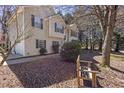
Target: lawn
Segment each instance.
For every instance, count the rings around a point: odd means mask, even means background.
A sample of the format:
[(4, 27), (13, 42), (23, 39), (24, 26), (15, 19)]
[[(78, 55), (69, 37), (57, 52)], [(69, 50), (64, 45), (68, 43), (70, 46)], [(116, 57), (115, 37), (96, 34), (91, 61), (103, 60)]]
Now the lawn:
[[(100, 78), (98, 78), (101, 85), (103, 85), (105, 87), (124, 87), (124, 68), (123, 70), (124, 66), (124, 55), (119, 53), (111, 53), (110, 58), (110, 68), (106, 68), (99, 66), (99, 63), (98, 66), (99, 67), (101, 71), (98, 76), (99, 77), (100, 75)], [(100, 55), (96, 55), (98, 56), (94, 56), (94, 58), (97, 62), (101, 63), (102, 60), (102, 56)]]
[[(110, 58), (111, 61), (123, 61), (124, 63), (124, 54), (119, 54), (111, 53)], [(95, 59), (99, 62), (101, 62), (102, 58), (102, 56), (96, 56)]]

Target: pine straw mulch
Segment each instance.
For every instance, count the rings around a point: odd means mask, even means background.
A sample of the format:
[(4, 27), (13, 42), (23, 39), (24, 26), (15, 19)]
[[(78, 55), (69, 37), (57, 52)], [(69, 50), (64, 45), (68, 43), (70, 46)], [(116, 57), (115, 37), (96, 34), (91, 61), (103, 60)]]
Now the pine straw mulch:
[[(1, 66), (0, 69), (0, 87), (2, 88), (7, 87), (11, 88), (14, 87), (19, 87), (38, 88), (44, 87), (63, 88), (77, 88), (76, 69), (76, 64), (74, 63), (63, 61), (59, 55), (54, 56), (56, 55), (45, 58), (39, 59), (34, 62), (30, 62), (18, 64), (6, 66)], [(96, 62), (97, 65), (100, 70), (101, 71), (97, 74), (97, 78), (99, 87), (124, 87), (124, 62), (120, 61), (115, 61), (111, 62), (111, 68), (104, 68), (99, 66), (97, 62), (93, 59), (94, 56), (99, 55), (97, 52), (87, 52), (89, 53), (82, 52), (85, 54), (81, 56), (81, 57), (85, 59), (92, 60), (90, 61)]]
[[(17, 64), (6, 66), (4, 66), (0, 67), (0, 87), (10, 87), (8, 88), (15, 87), (13, 88), (18, 87), (35, 88), (45, 87), (49, 87), (53, 85), (57, 85), (54, 87), (77, 87), (77, 84), (72, 84), (74, 79), (76, 78), (76, 67), (75, 63), (72, 63), (63, 61), (59, 55), (55, 55), (45, 58), (39, 59), (34, 62), (30, 62)], [(58, 83), (67, 82), (63, 85)]]

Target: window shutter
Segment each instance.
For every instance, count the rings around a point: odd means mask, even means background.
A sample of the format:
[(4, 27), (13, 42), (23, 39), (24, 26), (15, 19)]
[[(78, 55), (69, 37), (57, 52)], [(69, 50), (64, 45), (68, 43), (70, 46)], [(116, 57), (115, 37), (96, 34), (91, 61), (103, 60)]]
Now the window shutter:
[(44, 40), (44, 48), (46, 48), (46, 40)]
[(41, 23), (41, 29), (43, 29), (43, 19), (40, 19)]
[(32, 26), (34, 26), (34, 19), (35, 21), (34, 15), (31, 15), (31, 18)]
[(36, 47), (37, 49), (39, 45), (38, 44), (38, 39), (36, 39)]
[(55, 32), (57, 32), (57, 23), (55, 23)]

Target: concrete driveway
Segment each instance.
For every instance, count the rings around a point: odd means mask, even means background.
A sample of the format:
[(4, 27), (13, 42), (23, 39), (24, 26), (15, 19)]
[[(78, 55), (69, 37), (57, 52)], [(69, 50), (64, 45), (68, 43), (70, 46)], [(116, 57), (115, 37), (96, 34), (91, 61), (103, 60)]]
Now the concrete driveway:
[(7, 60), (14, 59), (18, 58), (23, 57), (22, 55), (14, 54), (10, 54), (8, 58), (7, 59)]

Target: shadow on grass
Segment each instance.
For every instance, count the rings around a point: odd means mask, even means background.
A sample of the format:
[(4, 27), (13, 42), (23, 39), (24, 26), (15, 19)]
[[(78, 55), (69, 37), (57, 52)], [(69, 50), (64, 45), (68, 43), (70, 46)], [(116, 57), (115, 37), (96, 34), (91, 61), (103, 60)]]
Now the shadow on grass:
[(116, 52), (112, 51), (112, 54), (118, 55), (122, 55), (123, 57), (124, 53), (120, 52)]

